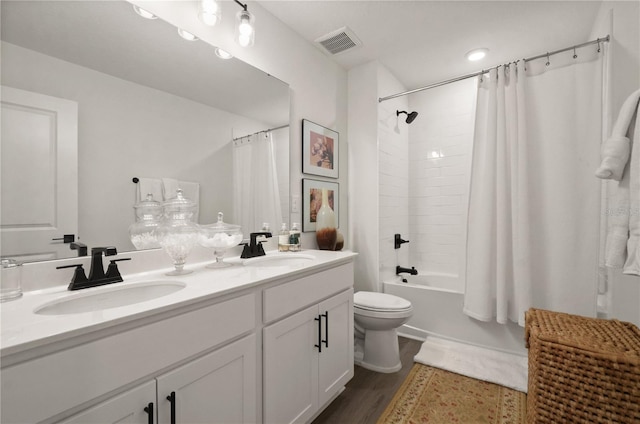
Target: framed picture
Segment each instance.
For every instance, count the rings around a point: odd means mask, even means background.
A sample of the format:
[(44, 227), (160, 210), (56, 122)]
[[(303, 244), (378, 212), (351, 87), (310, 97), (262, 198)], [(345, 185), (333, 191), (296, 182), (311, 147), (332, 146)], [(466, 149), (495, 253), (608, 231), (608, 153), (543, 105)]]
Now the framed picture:
[(303, 232), (311, 232), (316, 230), (316, 216), (322, 204), (322, 189), (327, 189), (329, 204), (336, 216), (336, 227), (339, 227), (339, 184), (337, 183), (310, 179), (303, 179)]
[(338, 178), (339, 166), (339, 134), (336, 132), (307, 120), (303, 119), (302, 123), (303, 161), (302, 172), (304, 173), (333, 178)]

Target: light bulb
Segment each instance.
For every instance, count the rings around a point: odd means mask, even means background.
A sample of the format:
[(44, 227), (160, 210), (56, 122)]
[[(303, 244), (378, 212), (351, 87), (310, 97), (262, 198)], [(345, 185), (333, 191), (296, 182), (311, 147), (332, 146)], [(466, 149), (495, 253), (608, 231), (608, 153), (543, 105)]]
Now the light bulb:
[(243, 47), (253, 46), (255, 37), (254, 18), (252, 14), (246, 10), (242, 10), (236, 15), (237, 21), (235, 39), (238, 44)]
[(134, 11), (140, 16), (146, 19), (157, 19), (157, 16), (143, 9), (136, 5), (133, 5)]
[(245, 19), (244, 18), (238, 28), (240, 34), (246, 36), (250, 36), (253, 31), (253, 29), (250, 23)]
[(216, 48), (215, 51), (215, 53), (219, 58), (224, 59), (231, 59), (233, 56), (231, 54), (220, 48)]
[(238, 38), (238, 42), (242, 47), (246, 47), (250, 45), (251, 39), (249, 35), (240, 34)]
[(479, 49), (475, 49), (467, 53), (466, 56), (469, 61), (477, 61), (482, 59), (485, 57), (489, 50), (485, 48), (481, 48)]
[(199, 39), (194, 35), (182, 29), (178, 28), (178, 32), (180, 36), (184, 39), (188, 41), (194, 41)]
[(216, 0), (202, 0), (200, 6), (199, 17), (201, 21), (205, 24), (209, 26), (213, 26), (220, 20), (221, 16), (221, 8)]

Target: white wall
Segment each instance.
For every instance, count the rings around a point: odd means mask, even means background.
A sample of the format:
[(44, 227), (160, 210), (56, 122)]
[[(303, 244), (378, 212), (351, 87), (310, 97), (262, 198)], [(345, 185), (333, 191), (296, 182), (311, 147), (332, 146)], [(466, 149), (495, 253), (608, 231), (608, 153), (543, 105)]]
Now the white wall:
[[(408, 98), (403, 96), (383, 102), (378, 104), (378, 123), (377, 121), (379, 156), (378, 166), (379, 182), (379, 209), (380, 213), (379, 228), (380, 282), (392, 280), (395, 276), (396, 264), (406, 268), (416, 265), (409, 261), (409, 253), (414, 246), (405, 244), (399, 249), (394, 249), (394, 235), (399, 232), (405, 240), (411, 240), (409, 228), (409, 157), (409, 141), (410, 125), (405, 123), (406, 115), (397, 116), (397, 111), (408, 111)], [(385, 68), (379, 65), (378, 72), (377, 91), (380, 97), (405, 91), (407, 89)]]
[[(622, 104), (631, 93), (640, 88), (640, 24), (640, 2), (634, 1), (603, 1), (592, 30), (592, 37), (602, 37), (612, 29), (610, 48), (612, 62), (611, 67), (611, 109), (613, 114), (612, 119), (614, 123)], [(611, 292), (611, 312), (610, 317), (632, 322), (640, 326), (640, 277), (622, 275), (619, 270), (609, 270), (609, 288)], [(610, 183), (609, 189), (613, 188)]]
[(79, 232), (82, 242), (90, 246), (112, 245), (122, 249), (132, 250), (127, 229), (135, 220), (133, 206), (136, 201), (136, 187), (132, 181), (132, 177), (169, 178), (200, 183), (200, 223), (215, 223), (218, 211), (225, 212), (227, 222), (233, 222), (233, 191), (229, 179), (232, 174), (232, 132), (239, 129), (246, 134), (266, 128), (266, 124), (111, 76), (7, 43), (2, 43), (3, 70), (2, 83), (14, 87), (75, 101), (79, 104), (78, 150), (79, 184)]
[(448, 288), (463, 292), (464, 283), (466, 227), (476, 94), (476, 79), (474, 78), (409, 95), (410, 109), (419, 112), (419, 116), (411, 125), (409, 134), (409, 201), (411, 252), (410, 263), (423, 272), (430, 274), (445, 274), (457, 277), (457, 286)]
[[(239, 6), (230, 0), (222, 2), (223, 21), (214, 27), (206, 27), (197, 18), (197, 1), (153, 1), (135, 0), (131, 3), (138, 4), (161, 18), (194, 34), (202, 40), (226, 50), (238, 58), (289, 84), (291, 88), (291, 114), (290, 118), (291, 165), (290, 172), (292, 194), (300, 194), (303, 176), (301, 168), (302, 147), (301, 140), (301, 119), (308, 119), (340, 133), (340, 177), (337, 181), (340, 185), (340, 230), (345, 236), (345, 248), (351, 247), (349, 224), (348, 180), (347, 93), (347, 72), (316, 48), (256, 3), (249, 3), (249, 9), (256, 17), (256, 42), (252, 48), (242, 48), (233, 41), (235, 15), (239, 10)], [(316, 248), (315, 233), (303, 233), (302, 238), (303, 248)], [(291, 213), (291, 222), (302, 222), (301, 213)]]
[(350, 150), (349, 155), (349, 170), (351, 174), (349, 184), (349, 197), (352, 220), (350, 237), (353, 241), (353, 250), (359, 253), (354, 269), (355, 291), (379, 291), (379, 208), (378, 139), (377, 122), (378, 118), (377, 91), (378, 65), (376, 61), (351, 69), (348, 75), (348, 109)]

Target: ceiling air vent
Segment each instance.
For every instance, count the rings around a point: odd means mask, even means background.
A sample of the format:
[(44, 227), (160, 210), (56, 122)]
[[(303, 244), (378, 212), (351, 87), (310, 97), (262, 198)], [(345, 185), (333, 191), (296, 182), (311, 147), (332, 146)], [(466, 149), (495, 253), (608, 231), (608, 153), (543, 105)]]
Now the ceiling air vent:
[(323, 36), (314, 41), (321, 46), (328, 54), (335, 55), (341, 53), (361, 45), (361, 42), (349, 28), (344, 27)]

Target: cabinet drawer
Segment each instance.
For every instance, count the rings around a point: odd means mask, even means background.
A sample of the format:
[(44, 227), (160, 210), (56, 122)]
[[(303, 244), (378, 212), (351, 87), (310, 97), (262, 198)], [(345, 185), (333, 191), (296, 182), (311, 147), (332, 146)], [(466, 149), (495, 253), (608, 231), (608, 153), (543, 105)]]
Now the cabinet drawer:
[(305, 307), (318, 302), (330, 296), (353, 286), (353, 262), (343, 265), (264, 290), (263, 295), (264, 322), (268, 323), (290, 314)]
[(61, 413), (156, 372), (241, 335), (254, 330), (256, 322), (256, 297), (252, 293), (116, 334), (65, 350), (2, 369), (2, 422), (38, 422)]

